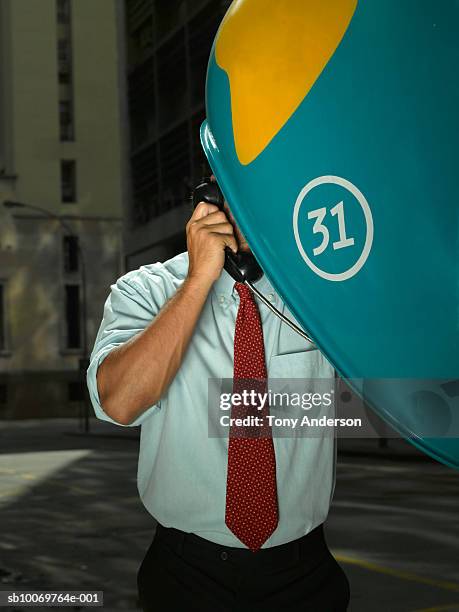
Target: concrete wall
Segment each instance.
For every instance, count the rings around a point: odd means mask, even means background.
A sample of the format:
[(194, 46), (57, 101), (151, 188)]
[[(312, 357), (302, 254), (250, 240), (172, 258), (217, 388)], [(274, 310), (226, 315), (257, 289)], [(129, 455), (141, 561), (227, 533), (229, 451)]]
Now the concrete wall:
[[(0, 176), (0, 281), (5, 284), (7, 351), (0, 353), (0, 384), (7, 384), (7, 404), (0, 404), (0, 418), (75, 414), (79, 409), (77, 403), (68, 401), (68, 382), (78, 381), (78, 368), (82, 350), (65, 350), (64, 287), (65, 282), (82, 283), (81, 272), (64, 274), (61, 238), (66, 232), (59, 222), (27, 209), (5, 210), (1, 203), (8, 199), (39, 206), (62, 219), (78, 236), (86, 263), (88, 316), (86, 324), (90, 351), (101, 319), (104, 302), (112, 284), (123, 273), (122, 240), (122, 163), (117, 6), (115, 0), (74, 0), (72, 6), (73, 88), (75, 111), (75, 141), (61, 143), (59, 128), (59, 95), (57, 43), (61, 25), (57, 25), (55, 0), (0, 0), (0, 28), (9, 33), (8, 40), (4, 39), (0, 73), (2, 96), (1, 151), (9, 151), (9, 160)], [(61, 203), (60, 159), (75, 159), (77, 166), (77, 202)]]

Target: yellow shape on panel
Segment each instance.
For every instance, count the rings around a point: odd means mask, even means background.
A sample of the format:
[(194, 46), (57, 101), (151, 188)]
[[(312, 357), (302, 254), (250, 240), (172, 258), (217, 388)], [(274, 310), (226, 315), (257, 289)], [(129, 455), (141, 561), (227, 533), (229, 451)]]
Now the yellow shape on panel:
[(306, 96), (336, 50), (348, 27), (359, 0), (236, 0), (231, 6), (222, 23), (217, 36), (215, 53), (217, 64), (227, 73), (230, 85), (233, 128), (236, 150), (240, 163), (248, 164), (260, 154), (288, 120)]

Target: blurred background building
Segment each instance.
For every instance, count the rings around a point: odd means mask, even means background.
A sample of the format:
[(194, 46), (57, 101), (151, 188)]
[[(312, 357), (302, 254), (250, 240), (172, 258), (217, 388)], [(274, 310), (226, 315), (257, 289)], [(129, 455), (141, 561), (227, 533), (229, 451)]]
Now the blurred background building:
[(128, 119), (130, 130), (129, 147), (130, 198), (126, 213), (125, 247), (126, 269), (134, 269), (145, 263), (166, 259), (186, 249), (184, 227), (190, 215), (189, 197), (192, 188), (203, 176), (204, 157), (199, 140), (199, 128), (205, 116), (205, 77), (212, 44), (219, 25), (231, 0), (126, 0), (125, 7)]
[(112, 0), (39, 0), (0, 0), (0, 418), (18, 418), (76, 414), (81, 407), (83, 388), (80, 384), (78, 370), (83, 365), (101, 318), (103, 304), (112, 282), (123, 272), (122, 245), (122, 200), (123, 184), (121, 131), (118, 4)]
[(45, 416), (74, 416), (88, 409), (83, 372), (97, 332), (110, 286), (120, 275), (143, 264), (166, 259), (186, 249), (185, 226), (191, 212), (189, 195), (207, 170), (199, 139), (199, 128), (205, 116), (205, 83), (207, 64), (215, 34), (231, 0), (39, 0), (0, 0), (0, 418), (25, 418)]

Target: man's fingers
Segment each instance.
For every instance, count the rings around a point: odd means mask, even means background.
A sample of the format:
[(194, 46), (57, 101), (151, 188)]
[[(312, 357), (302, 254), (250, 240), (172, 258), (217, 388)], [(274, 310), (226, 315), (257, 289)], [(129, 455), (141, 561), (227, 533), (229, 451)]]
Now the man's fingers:
[(218, 209), (218, 210), (209, 214), (205, 217), (199, 220), (199, 225), (211, 225), (225, 223), (229, 223), (228, 218), (224, 212)]
[[(211, 234), (230, 235), (230, 236), (234, 235), (234, 230), (232, 226), (228, 221), (224, 223), (220, 223), (210, 226), (206, 226), (206, 230)], [(203, 230), (205, 228), (200, 228)]]
[(190, 219), (191, 222), (196, 221), (205, 217), (211, 214), (219, 211), (218, 206), (204, 202), (200, 202), (196, 207)]
[(237, 242), (234, 236), (229, 234), (215, 234), (219, 236), (220, 236), (224, 245), (224, 246), (228, 246), (233, 252), (237, 252), (238, 248)]
[(216, 210), (214, 212), (210, 212), (204, 217), (198, 219), (191, 217), (187, 225), (187, 231), (195, 232), (205, 228), (212, 228), (217, 225), (223, 225), (232, 226), (224, 212), (220, 211), (216, 206)]
[(215, 205), (202, 202), (200, 202), (196, 207), (187, 225), (187, 231), (190, 236), (195, 236), (199, 233), (206, 232), (210, 235), (218, 238), (224, 247), (228, 246), (232, 251), (236, 252), (238, 248), (237, 242), (234, 233), (234, 228), (232, 224), (228, 219), (227, 215)]

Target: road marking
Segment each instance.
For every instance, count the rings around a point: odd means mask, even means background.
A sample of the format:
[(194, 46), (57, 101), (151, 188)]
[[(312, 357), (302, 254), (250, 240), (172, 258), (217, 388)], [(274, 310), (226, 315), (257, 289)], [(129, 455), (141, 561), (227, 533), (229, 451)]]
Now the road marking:
[(422, 576), (401, 570), (383, 566), (364, 559), (338, 554), (334, 554), (336, 560), (342, 563), (359, 566), (367, 570), (395, 577), (404, 580), (411, 581), (435, 587), (441, 589), (452, 591), (459, 592), (459, 583), (447, 581), (438, 580)]

